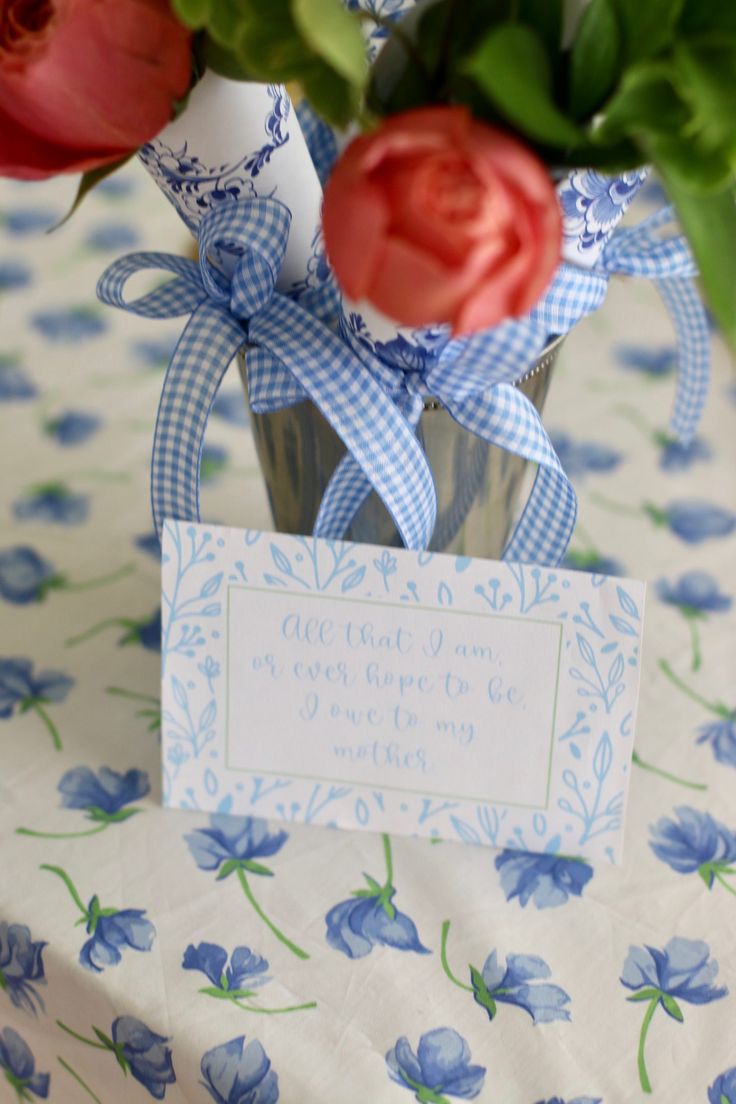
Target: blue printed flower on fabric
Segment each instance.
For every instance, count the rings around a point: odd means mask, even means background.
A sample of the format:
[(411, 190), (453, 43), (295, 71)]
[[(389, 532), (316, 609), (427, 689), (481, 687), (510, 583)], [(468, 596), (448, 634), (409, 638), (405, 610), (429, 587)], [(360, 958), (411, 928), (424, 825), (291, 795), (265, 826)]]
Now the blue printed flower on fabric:
[(4, 213), (0, 221), (8, 234), (12, 236), (22, 237), (46, 232), (59, 222), (62, 213), (49, 208), (39, 207), (29, 207), (25, 208), (18, 208)]
[(12, 1027), (5, 1027), (0, 1033), (0, 1067), (3, 1071), (7, 1082), (15, 1092), (18, 1103), (31, 1101), (31, 1095), (45, 1100), (48, 1096), (50, 1077), (49, 1073), (36, 1073), (34, 1056), (26, 1043)]
[(30, 268), (22, 261), (7, 260), (5, 261), (0, 261), (0, 293), (5, 291), (16, 290), (28, 286), (32, 280), (32, 273)]
[(648, 348), (644, 347), (620, 345), (615, 348), (614, 352), (619, 364), (625, 368), (636, 371), (651, 378), (661, 378), (669, 376), (674, 373), (677, 363), (677, 353), (675, 347)]
[(660, 468), (666, 472), (680, 472), (688, 470), (693, 464), (700, 460), (707, 461), (712, 458), (712, 453), (708, 444), (700, 438), (696, 438), (686, 445), (664, 434), (661, 442), (662, 446), (659, 462)]
[(725, 1071), (717, 1077), (708, 1090), (708, 1104), (736, 1104), (736, 1065)]
[(736, 834), (709, 814), (687, 806), (680, 806), (675, 809), (677, 821), (664, 816), (651, 828), (652, 840), (650, 845), (655, 855), (679, 874), (698, 873), (710, 890), (716, 881), (735, 894), (736, 890), (725, 879), (736, 872)]
[(451, 1027), (439, 1027), (421, 1035), (415, 1054), (406, 1036), (401, 1036), (385, 1056), (391, 1080), (415, 1093), (415, 1099), (423, 1104), (446, 1104), (446, 1096), (468, 1100), (476, 1097), (483, 1087), (486, 1071), (485, 1067), (471, 1063), (471, 1053), (467, 1041)]
[(727, 612), (732, 607), (732, 598), (722, 593), (716, 580), (706, 572), (699, 569), (684, 573), (673, 585), (663, 578), (656, 583), (657, 596), (664, 602), (677, 607), (687, 615), (721, 612)]
[(736, 710), (733, 716), (706, 723), (698, 729), (699, 734), (696, 743), (701, 744), (708, 743), (716, 760), (731, 767), (736, 767)]
[(36, 397), (37, 391), (35, 385), (21, 366), (15, 356), (0, 353), (0, 402), (21, 401), (31, 400)]
[(611, 576), (626, 576), (626, 571), (619, 561), (592, 551), (585, 551), (569, 550), (563, 561), (563, 566), (576, 570), (583, 571), (593, 574)]
[(602, 1098), (597, 1097), (584, 1096), (574, 1098), (566, 1101), (559, 1097), (555, 1096), (546, 1100), (542, 1100), (536, 1103), (539, 1104), (603, 1104)]
[(57, 785), (62, 797), (61, 806), (70, 809), (80, 809), (93, 814), (104, 814), (105, 819), (117, 821), (127, 819), (141, 810), (124, 808), (150, 793), (150, 780), (147, 772), (135, 768), (122, 773), (103, 766), (96, 774), (89, 767), (83, 766), (68, 770)]
[(62, 746), (58, 731), (45, 708), (48, 703), (62, 703), (74, 684), (74, 680), (62, 672), (53, 670), (43, 671), (34, 676), (32, 661), (22, 658), (0, 658), (0, 719), (9, 719), (16, 710), (22, 714), (32, 709), (42, 720), (51, 736), (55, 749), (60, 750)]
[(73, 344), (102, 335), (108, 329), (108, 324), (98, 307), (79, 306), (38, 312), (32, 316), (30, 325), (42, 336), (52, 342), (62, 344)]
[(258, 860), (277, 854), (288, 839), (288, 833), (284, 829), (270, 833), (267, 822), (262, 818), (247, 816), (232, 816), (225, 814), (211, 814), (209, 819), (210, 827), (195, 830), (184, 837), (197, 866), (204, 871), (217, 871), (217, 880), (221, 881), (235, 873), (245, 896), (277, 939), (299, 958), (307, 959), (309, 954), (288, 939), (265, 914), (254, 898), (247, 875), (271, 877), (274, 872)]
[(147, 368), (166, 368), (175, 349), (178, 339), (178, 335), (173, 335), (156, 340), (144, 340), (133, 342), (132, 349), (135, 358), (141, 361)]
[(697, 544), (709, 539), (729, 536), (736, 528), (736, 513), (716, 505), (699, 500), (677, 500), (661, 509), (647, 503), (644, 508), (646, 513), (657, 526), (666, 525), (674, 535), (689, 544)]
[(508, 901), (518, 898), (521, 907), (525, 907), (531, 899), (538, 909), (560, 906), (567, 902), (571, 896), (580, 897), (584, 888), (593, 876), (593, 867), (583, 860), (549, 854), (533, 854), (509, 849), (496, 856), (495, 866), (501, 875), (501, 884)]
[(168, 1039), (149, 1029), (141, 1020), (129, 1015), (123, 1015), (113, 1021), (109, 1035), (94, 1026), (95, 1040), (84, 1037), (60, 1021), (56, 1021), (59, 1027), (77, 1040), (99, 1049), (104, 1048), (112, 1053), (124, 1074), (130, 1073), (155, 1099), (163, 1099), (168, 1085), (175, 1083), (176, 1079)]
[(66, 645), (77, 645), (88, 640), (104, 630), (116, 626), (125, 630), (123, 634), (117, 641), (118, 646), (137, 644), (150, 651), (161, 652), (161, 610), (159, 606), (150, 616), (138, 619), (122, 617), (107, 618), (71, 637), (66, 641)]
[(97, 432), (102, 423), (102, 419), (96, 415), (81, 411), (72, 410), (46, 422), (44, 426), (45, 433), (55, 439), (58, 444), (64, 447), (76, 446), (85, 442)]
[(648, 946), (642, 947), (630, 946), (620, 980), (622, 984), (634, 993), (626, 999), (635, 1002), (648, 1002), (641, 1028), (637, 1060), (640, 1084), (645, 1093), (652, 1091), (645, 1059), (645, 1046), (648, 1030), (657, 1007), (661, 1005), (669, 1016), (682, 1024), (684, 1017), (679, 1001), (702, 1005), (725, 997), (728, 989), (712, 985), (718, 972), (718, 963), (710, 958), (709, 946), (704, 942), (674, 936), (662, 950)]
[(47, 591), (55, 586), (59, 577), (51, 564), (40, 556), (33, 548), (26, 546), (17, 546), (0, 550), (0, 596), (9, 603), (21, 605), (43, 600)]
[(223, 446), (212, 444), (205, 444), (202, 450), (201, 458), (200, 475), (202, 482), (213, 482), (219, 475), (227, 465), (228, 457), (227, 451)]
[(156, 531), (136, 537), (134, 543), (140, 550), (158, 560), (161, 558), (161, 546)]
[(39, 521), (53, 524), (74, 525), (83, 523), (87, 518), (89, 510), (89, 501), (88, 496), (71, 492), (64, 484), (57, 483), (34, 487), (13, 503), (13, 513), (18, 521)]
[(619, 452), (602, 443), (587, 441), (575, 441), (563, 433), (551, 433), (550, 437), (563, 469), (570, 478), (581, 478), (591, 472), (600, 473), (613, 471), (620, 463), (622, 458)]
[(216, 1104), (276, 1104), (279, 1098), (278, 1078), (262, 1045), (255, 1039), (246, 1044), (246, 1037), (242, 1035), (209, 1050), (203, 1055), (200, 1067), (203, 1079), (202, 1083)]
[(239, 389), (220, 389), (212, 408), (212, 413), (231, 425), (244, 426), (248, 424), (247, 410), (243, 391)]
[(268, 961), (245, 946), (235, 947), (229, 962), (227, 953), (222, 946), (201, 941), (196, 947), (191, 944), (185, 950), (182, 966), (185, 970), (192, 970), (204, 973), (218, 993), (236, 994), (239, 998), (253, 995), (253, 991), (267, 983), (270, 979), (266, 973), (269, 967)]
[(496, 1016), (498, 1002), (513, 1005), (527, 1012), (535, 1025), (560, 1020), (570, 1021), (570, 1014), (564, 1006), (569, 1003), (570, 997), (561, 987), (543, 982), (551, 973), (549, 966), (541, 957), (530, 955), (508, 955), (505, 969), (499, 962), (495, 950), (487, 957), (481, 972), (471, 965), (470, 970), (474, 999), (487, 1012), (490, 1020)]
[(367, 887), (352, 892), (351, 897), (332, 907), (326, 915), (326, 939), (330, 946), (342, 952), (352, 959), (362, 958), (368, 954), (378, 945), (388, 946), (396, 949), (424, 954), (431, 953), (420, 941), (416, 925), (410, 917), (399, 911), (393, 903), (396, 890), (393, 884), (393, 862), (390, 838), (386, 833), (382, 837), (386, 873), (385, 881), (382, 885), (368, 873), (363, 874)]
[(44, 1004), (35, 987), (46, 984), (42, 954), (48, 943), (41, 941), (33, 941), (30, 930), (27, 926), (20, 924), (10, 924), (0, 921), (0, 991), (6, 992), (14, 1006), (35, 1015), (39, 1009), (44, 1011)]
[(98, 252), (132, 249), (138, 245), (140, 239), (137, 230), (133, 226), (119, 222), (108, 222), (96, 226), (90, 230), (84, 241), (84, 245), (89, 249)]

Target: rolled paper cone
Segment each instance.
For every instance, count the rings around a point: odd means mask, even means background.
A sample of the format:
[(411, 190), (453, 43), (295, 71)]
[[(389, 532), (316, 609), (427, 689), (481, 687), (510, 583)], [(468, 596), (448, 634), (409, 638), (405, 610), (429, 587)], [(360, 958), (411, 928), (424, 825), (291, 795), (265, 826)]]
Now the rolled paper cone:
[(286, 255), (278, 283), (280, 290), (294, 291), (307, 286), (319, 250), (322, 190), (293, 107), (283, 86), (229, 80), (208, 71), (191, 92), (186, 109), (138, 153), (141, 161), (194, 235), (202, 218), (217, 203), (252, 197), (275, 197), (291, 210), (292, 219)]
[(579, 267), (590, 268), (595, 266), (603, 250), (647, 176), (647, 169), (639, 169), (616, 176), (607, 176), (591, 169), (573, 170), (556, 186), (563, 217), (563, 236), (562, 259)]

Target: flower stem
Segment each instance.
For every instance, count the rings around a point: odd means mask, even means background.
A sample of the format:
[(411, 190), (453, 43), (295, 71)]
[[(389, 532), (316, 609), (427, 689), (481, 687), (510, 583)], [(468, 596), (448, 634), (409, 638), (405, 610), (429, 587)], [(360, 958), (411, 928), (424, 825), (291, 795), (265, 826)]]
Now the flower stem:
[(82, 1078), (64, 1059), (57, 1055), (57, 1060), (60, 1064), (77, 1082), (87, 1093), (96, 1104), (102, 1104), (100, 1099), (86, 1083)]
[(596, 504), (612, 512), (628, 516), (641, 516), (641, 511), (640, 507), (634, 507), (617, 502), (597, 492), (590, 493), (590, 500)]
[(650, 1001), (645, 1014), (640, 1033), (637, 1061), (640, 1083), (641, 1087), (644, 1092), (651, 1093), (652, 1089), (646, 1066), (644, 1053), (647, 1034), (653, 1016), (660, 998), (656, 997)]
[(695, 617), (688, 617), (687, 619), (691, 635), (692, 649), (692, 658), (691, 671), (696, 672), (700, 669), (702, 660), (699, 631)]
[(87, 580), (71, 583), (64, 583), (64, 589), (69, 591), (76, 592), (83, 591), (94, 588), (117, 581), (135, 572), (135, 565), (131, 564), (127, 564), (113, 572)]
[(728, 712), (724, 709), (719, 707), (713, 703), (709, 702), (689, 687), (675, 674), (666, 660), (660, 658), (659, 663), (660, 669), (665, 675), (679, 690), (709, 711), (718, 716), (723, 716)]
[(106, 693), (122, 697), (129, 699), (157, 705), (161, 702), (159, 697), (139, 692), (132, 691), (121, 687), (109, 686), (106, 689)]
[(441, 936), (441, 962), (443, 970), (450, 981), (458, 987), (472, 993), (473, 991), (472, 987), (460, 981), (452, 972), (449, 965), (447, 957), (447, 941), (450, 925), (450, 920), (445, 920), (442, 925)]
[(278, 1008), (267, 1008), (243, 1003), (235, 999), (233, 1003), (239, 1008), (243, 1010), (264, 1014), (278, 1014), (310, 1009), (317, 1007), (317, 1002), (315, 1001), (297, 1005)]
[(632, 762), (637, 766), (644, 770), (648, 771), (676, 784), (695, 790), (703, 791), (708, 789), (708, 784), (691, 782), (642, 760), (635, 750), (632, 755)]
[(384, 856), (386, 868), (386, 878), (385, 887), (392, 887), (393, 883), (393, 872), (392, 851), (390, 837), (387, 833), (383, 833), (382, 837)]
[(310, 958), (309, 954), (288, 939), (274, 924), (265, 913), (254, 897), (245, 873), (241, 867), (237, 867), (237, 876), (246, 897), (256, 912), (280, 942), (281, 942), (295, 955), (303, 960)]
[(62, 750), (62, 742), (58, 731), (56, 727), (46, 711), (40, 703), (34, 702), (31, 707), (37, 714), (43, 722), (47, 729), (51, 737), (54, 748), (58, 751)]
[(28, 837), (47, 839), (66, 839), (79, 838), (94, 835), (104, 830), (109, 827), (109, 821), (106, 821), (91, 829), (73, 832), (61, 833), (42, 832), (20, 827), (15, 830), (16, 834)]
[(716, 880), (728, 891), (734, 895), (736, 895), (736, 888), (726, 880), (725, 876), (719, 871), (714, 871), (714, 875)]
[(84, 905), (74, 884), (68, 874), (61, 868), (53, 865), (41, 864), (40, 869), (49, 871), (60, 877), (66, 886), (74, 902), (79, 909), (86, 921), (90, 917), (87, 909)]
[(60, 1020), (56, 1020), (57, 1025), (64, 1031), (75, 1039), (92, 1047), (98, 1049), (107, 1050), (109, 1049), (103, 1042), (96, 1042), (79, 1034), (70, 1028), (61, 1021)]
[(107, 618), (88, 629), (64, 641), (64, 646), (74, 646), (89, 639), (105, 629), (111, 627), (128, 627), (127, 623), (118, 618)]

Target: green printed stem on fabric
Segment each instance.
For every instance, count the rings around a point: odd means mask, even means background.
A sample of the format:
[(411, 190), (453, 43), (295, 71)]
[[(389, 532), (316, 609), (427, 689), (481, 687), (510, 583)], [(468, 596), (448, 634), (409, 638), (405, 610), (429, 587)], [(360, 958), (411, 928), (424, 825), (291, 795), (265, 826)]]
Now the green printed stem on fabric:
[(699, 873), (708, 886), (709, 885), (711, 876), (730, 893), (736, 896), (736, 887), (726, 880), (727, 875), (736, 874), (736, 869), (730, 867), (724, 868), (719, 868), (717, 864), (707, 864), (708, 869), (700, 868)]
[(440, 1094), (435, 1090), (422, 1084), (414, 1079), (402, 1068), (400, 1074), (401, 1079), (411, 1090), (415, 1092), (415, 1099), (421, 1104), (452, 1104), (446, 1097)]
[(128, 564), (108, 574), (77, 582), (69, 582), (62, 575), (53, 584), (54, 588), (76, 593), (98, 588), (118, 581), (136, 572), (135, 564)]
[[(647, 1035), (654, 1013), (659, 1002), (659, 994), (651, 999), (646, 1011), (640, 1032), (639, 1043), (637, 1054), (637, 1065), (641, 1087), (644, 1092), (651, 1093), (652, 1089), (651, 1083), (649, 1079), (645, 1058), (645, 1048)], [(630, 998), (630, 1000), (639, 999), (636, 997)]]
[(723, 703), (715, 702), (710, 702), (683, 682), (681, 678), (674, 672), (666, 660), (660, 658), (659, 663), (660, 669), (671, 682), (684, 694), (710, 712), (717, 716), (729, 721), (736, 719), (736, 709), (731, 709)]
[(131, 631), (136, 627), (137, 622), (131, 619), (119, 618), (107, 618), (88, 629), (76, 635), (69, 638), (64, 641), (64, 646), (75, 646), (92, 638), (108, 628), (113, 627), (123, 628)]
[(160, 733), (162, 725), (160, 697), (130, 690), (120, 687), (110, 686), (106, 688), (106, 693), (133, 701), (148, 703), (145, 707), (136, 711), (135, 716), (143, 718), (148, 721), (147, 731), (151, 733)]
[[(254, 910), (281, 943), (285, 946), (295, 955), (304, 961), (310, 958), (309, 954), (289, 939), (285, 935), (266, 914), (257, 901), (253, 894), (246, 876), (245, 863), (241, 861), (235, 865), (238, 879), (245, 895)], [(272, 874), (264, 868), (265, 873)], [(255, 867), (260, 864), (250, 864)]]
[(465, 984), (456, 977), (450, 968), (447, 956), (447, 942), (450, 926), (450, 920), (445, 920), (442, 925), (441, 934), (441, 961), (442, 967), (446, 975), (451, 982), (458, 987), (470, 993), (474, 992), (473, 986)]
[(27, 709), (31, 709), (37, 714), (44, 724), (51, 737), (53, 745), (56, 751), (61, 751), (63, 747), (60, 735), (56, 726), (41, 703), (38, 699), (29, 699), (27, 706), (21, 705), (20, 712), (24, 712)]
[(632, 754), (632, 762), (639, 768), (654, 774), (666, 780), (687, 788), (699, 791), (704, 791), (708, 789), (708, 783), (698, 783), (687, 780), (663, 769), (644, 761), (635, 750)]
[(91, 806), (86, 811), (86, 819), (96, 822), (96, 826), (89, 829), (62, 833), (44, 832), (20, 827), (15, 830), (18, 835), (35, 838), (50, 839), (67, 839), (87, 837), (100, 833), (112, 825), (124, 822), (144, 810), (136, 807), (120, 810), (114, 813), (109, 813), (97, 807)]
[[(589, 497), (592, 502), (611, 512), (627, 516), (642, 517), (642, 510), (648, 513), (649, 509), (646, 505), (640, 506), (632, 506), (615, 501), (604, 495), (599, 492), (592, 492)], [(662, 523), (664, 523), (665, 518), (662, 513)]]
[(90, 920), (90, 915), (87, 908), (84, 904), (70, 876), (60, 867), (48, 864), (41, 864), (39, 868), (45, 870), (54, 874), (62, 880), (66, 887), (73, 901), (81, 913), (82, 918), (82, 922), (86, 923)]
[(101, 1100), (91, 1088), (84, 1080), (61, 1056), (57, 1056), (57, 1061), (66, 1071), (80, 1086), (96, 1104), (104, 1104)]
[(92, 1040), (76, 1032), (61, 1021), (57, 1019), (56, 1025), (76, 1040), (96, 1049), (107, 1050), (114, 1048), (106, 1042), (96, 1041)]

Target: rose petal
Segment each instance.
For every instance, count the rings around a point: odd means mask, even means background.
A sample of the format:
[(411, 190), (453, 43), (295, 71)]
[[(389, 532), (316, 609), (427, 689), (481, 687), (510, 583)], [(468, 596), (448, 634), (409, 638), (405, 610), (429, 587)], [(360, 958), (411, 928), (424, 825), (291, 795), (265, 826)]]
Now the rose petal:
[(355, 178), (344, 185), (343, 176), (337, 169), (328, 182), (325, 192), (322, 215), (323, 234), (328, 257), (341, 285), (351, 299), (363, 298), (372, 280), (383, 249), (383, 239), (390, 218), (381, 191), (365, 179)]
[(463, 298), (472, 286), (475, 276), (465, 269), (452, 269), (441, 264), (438, 260), (404, 240), (389, 236), (373, 280), (366, 293), (366, 298), (383, 313), (407, 325), (418, 326), (450, 321)]

